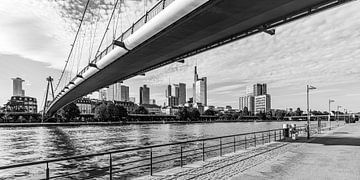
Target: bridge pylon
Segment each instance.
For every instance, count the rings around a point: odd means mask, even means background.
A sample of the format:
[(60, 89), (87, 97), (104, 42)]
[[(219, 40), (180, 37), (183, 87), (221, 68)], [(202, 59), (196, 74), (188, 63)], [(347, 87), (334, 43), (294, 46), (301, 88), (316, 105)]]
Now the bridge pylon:
[(48, 82), (47, 84), (46, 93), (44, 101), (45, 101), (44, 104), (42, 118), (42, 124), (45, 118), (45, 114), (46, 108), (48, 105), (48, 98), (49, 90), (51, 90), (52, 98), (53, 101), (55, 99), (53, 87), (52, 81), (53, 83), (53, 78), (50, 76), (46, 78), (47, 82)]

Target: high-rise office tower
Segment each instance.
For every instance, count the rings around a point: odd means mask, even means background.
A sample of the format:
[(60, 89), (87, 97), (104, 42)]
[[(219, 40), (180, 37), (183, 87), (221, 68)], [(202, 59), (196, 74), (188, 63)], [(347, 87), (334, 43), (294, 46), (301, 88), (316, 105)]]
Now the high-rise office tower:
[(261, 84), (257, 83), (259, 84), (254, 84), (253, 86), (254, 94), (252, 95), (256, 96), (263, 95), (267, 94), (267, 86), (264, 82), (264, 84)]
[(167, 100), (166, 106), (175, 106), (184, 105), (186, 102), (186, 84), (182, 83), (180, 83), (178, 84), (168, 85), (166, 90), (165, 93)]
[(194, 77), (193, 92), (193, 96), (194, 104), (196, 104), (200, 103), (204, 106), (207, 106), (207, 79), (206, 77), (198, 78), (197, 69), (196, 65), (194, 71)]
[(172, 89), (170, 83), (167, 87), (167, 89), (165, 91), (165, 97), (167, 98), (171, 96), (172, 94)]
[(127, 101), (131, 100), (129, 98), (129, 87), (124, 85), (121, 85), (120, 90), (121, 94), (120, 97), (120, 101)]
[(254, 96), (248, 95), (246, 96), (240, 97), (239, 100), (239, 110), (242, 110), (243, 111), (246, 106), (247, 108), (249, 113), (250, 111), (251, 115), (254, 111)]
[(263, 83), (265, 84), (262, 84), (262, 93), (260, 94), (265, 95), (267, 94), (267, 84)]
[(129, 101), (129, 87), (121, 84), (122, 83), (117, 83), (110, 85), (107, 89), (107, 94), (106, 92), (107, 98), (105, 98), (109, 101)]
[(24, 80), (18, 77), (16, 78), (12, 78), (13, 82), (13, 96), (25, 96), (25, 92), (22, 88), (22, 84), (24, 81)]
[(173, 94), (173, 96), (177, 97), (178, 99), (179, 95), (179, 85), (177, 84), (173, 84), (172, 88)]
[(150, 88), (149, 88), (145, 85), (142, 86), (144, 87), (140, 87), (140, 98), (139, 96), (140, 100), (139, 103), (140, 105), (145, 104), (149, 104), (150, 102)]
[(107, 95), (107, 90), (105, 89), (100, 89), (99, 92), (99, 98), (97, 98), (101, 101), (106, 101)]
[(267, 94), (263, 95), (255, 96), (255, 112), (258, 113), (262, 113), (260, 112), (264, 113), (269, 112), (271, 108), (271, 98), (269, 94)]
[(246, 87), (246, 91), (245, 95), (248, 96), (254, 96), (254, 86), (252, 85), (250, 85)]
[(179, 83), (179, 94), (178, 99), (179, 97), (179, 103), (180, 105), (184, 105), (186, 102), (186, 84), (184, 83)]

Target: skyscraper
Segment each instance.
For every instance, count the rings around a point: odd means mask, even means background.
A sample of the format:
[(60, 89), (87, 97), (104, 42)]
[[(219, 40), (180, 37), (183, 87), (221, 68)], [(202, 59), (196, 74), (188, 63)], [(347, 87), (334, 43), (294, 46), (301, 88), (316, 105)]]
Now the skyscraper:
[(165, 97), (167, 98), (171, 96), (172, 95), (172, 91), (171, 93), (172, 89), (170, 83), (167, 87), (167, 89), (165, 91)]
[(246, 106), (247, 109), (249, 113), (250, 111), (251, 115), (254, 111), (254, 96), (248, 95), (246, 96), (240, 97), (239, 100), (239, 110), (242, 110), (243, 111)]
[(198, 78), (197, 69), (196, 65), (194, 71), (194, 77), (193, 92), (193, 96), (194, 104), (196, 104), (200, 103), (204, 106), (207, 106), (207, 79), (206, 77)]
[(140, 87), (140, 97), (139, 95), (140, 100), (139, 103), (140, 105), (145, 104), (149, 104), (150, 102), (150, 89), (145, 85), (142, 86), (144, 87)]
[(265, 84), (266, 83), (262, 84), (256, 83), (258, 84), (254, 84), (253, 86), (254, 94), (252, 95), (256, 96), (263, 95), (267, 94), (267, 85)]
[(131, 100), (129, 98), (129, 87), (124, 85), (121, 85), (120, 90), (121, 94), (120, 97), (120, 101), (127, 101)]
[(97, 98), (101, 101), (106, 101), (107, 95), (107, 90), (105, 89), (100, 89), (99, 92), (99, 98)]
[(186, 84), (182, 83), (177, 84), (169, 85), (168, 84), (166, 91), (165, 90), (165, 95), (167, 99), (167, 101), (166, 105), (169, 106), (175, 106), (184, 105), (186, 102)]
[(271, 108), (271, 98), (269, 94), (265, 94), (265, 95), (256, 96), (255, 99), (255, 112), (258, 113), (262, 113), (260, 112), (264, 113), (269, 112)]
[(246, 95), (242, 97), (239, 98), (239, 109), (243, 111), (246, 106), (250, 113), (254, 113), (267, 112), (270, 110), (271, 106), (271, 99), (269, 94), (267, 94), (267, 84), (262, 84), (258, 83), (251, 86), (247, 86), (246, 89)]
[(179, 94), (178, 99), (179, 97), (179, 103), (180, 105), (184, 105), (186, 102), (186, 84), (184, 83), (179, 83)]
[(107, 90), (106, 96), (108, 101), (129, 101), (129, 87), (121, 84), (122, 83), (116, 83), (111, 85), (110, 85)]
[(13, 82), (13, 96), (25, 96), (25, 92), (22, 88), (22, 84), (24, 81), (24, 80), (18, 77), (16, 78), (12, 78)]
[(246, 87), (246, 93), (244, 93), (248, 96), (254, 96), (254, 86), (252, 85), (250, 85)]

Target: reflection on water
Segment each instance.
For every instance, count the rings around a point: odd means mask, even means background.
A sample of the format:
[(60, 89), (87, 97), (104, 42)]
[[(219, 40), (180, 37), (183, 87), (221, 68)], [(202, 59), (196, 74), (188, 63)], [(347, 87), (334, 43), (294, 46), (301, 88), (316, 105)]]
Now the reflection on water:
[[(257, 123), (251, 122), (243, 122), (239, 123), (210, 123), (188, 124), (161, 124), (139, 125), (109, 126), (85, 126), (63, 127), (20, 127), (0, 128), (0, 166), (20, 163), (37, 161), (46, 159), (59, 158), (100, 152), (135, 147), (195, 139), (199, 138), (212, 137), (227, 135), (250, 132), (270, 129), (281, 128), (283, 122), (261, 122)], [(51, 168), (61, 172), (69, 169), (78, 170), (82, 170), (91, 168), (98, 169), (108, 166), (109, 157), (105, 156), (100, 157), (68, 161), (52, 164)], [(135, 160), (148, 157), (150, 152), (144, 151), (119, 154), (113, 157), (114, 161), (131, 160)], [(180, 149), (174, 146), (155, 151), (154, 155), (161, 153), (172, 152), (176, 152)], [(43, 172), (43, 167), (37, 167), (39, 168), (30, 172)], [(9, 175), (4, 173), (4, 171), (0, 171), (0, 179)], [(147, 167), (136, 171), (148, 171)], [(306, 122), (295, 122), (298, 124), (303, 124)], [(191, 145), (198, 146), (195, 143)], [(134, 171), (135, 175), (138, 172)]]

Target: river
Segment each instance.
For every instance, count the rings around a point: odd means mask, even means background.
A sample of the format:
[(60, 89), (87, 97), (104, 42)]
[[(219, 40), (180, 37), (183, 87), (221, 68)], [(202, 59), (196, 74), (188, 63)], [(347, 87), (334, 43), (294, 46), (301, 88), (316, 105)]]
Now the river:
[[(225, 123), (208, 123), (186, 124), (160, 124), (109, 126), (75, 126), (71, 127), (67, 126), (49, 127), (16, 127), (0, 128), (0, 166), (57, 158), (88, 154), (134, 147), (158, 144), (202, 138), (214, 137), (235, 134), (257, 131), (281, 128), (284, 122), (229, 122)], [(16, 171), (18, 179), (26, 176), (30, 177), (37, 178), (35, 169), (31, 169), (32, 172), (26, 173)], [(88, 160), (88, 164), (97, 164), (97, 165), (105, 163), (98, 159), (94, 158)], [(0, 178), (13, 177), (8, 171), (0, 171)], [(69, 164), (66, 163), (62, 164), (56, 164), (56, 167), (61, 166), (68, 166)], [(292, 122), (301, 125), (306, 122)], [(37, 171), (43, 171), (42, 167), (38, 167)], [(141, 156), (136, 154), (130, 156)], [(33, 176), (29, 176), (29, 174), (36, 174)]]

